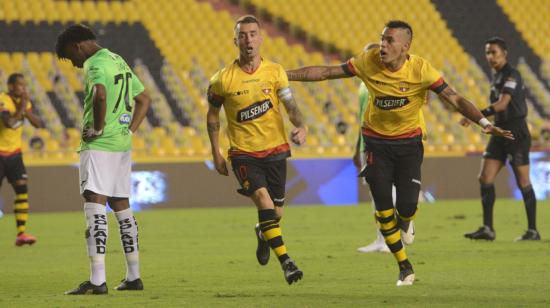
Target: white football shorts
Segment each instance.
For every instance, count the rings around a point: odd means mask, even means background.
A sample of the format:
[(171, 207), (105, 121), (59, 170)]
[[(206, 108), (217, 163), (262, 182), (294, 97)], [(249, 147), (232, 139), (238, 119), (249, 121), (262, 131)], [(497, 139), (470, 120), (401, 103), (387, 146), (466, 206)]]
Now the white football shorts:
[(131, 189), (131, 151), (121, 152), (113, 152), (94, 150), (85, 150), (80, 152), (80, 165), (79, 169), (80, 189), (80, 194), (83, 194), (86, 189), (97, 194), (103, 195), (108, 197), (129, 198)]

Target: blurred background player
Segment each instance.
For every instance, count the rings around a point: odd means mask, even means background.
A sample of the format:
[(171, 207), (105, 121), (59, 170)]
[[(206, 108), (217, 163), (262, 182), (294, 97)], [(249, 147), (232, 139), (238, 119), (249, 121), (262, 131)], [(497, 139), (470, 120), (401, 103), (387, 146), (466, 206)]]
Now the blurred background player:
[(303, 273), (289, 256), (283, 240), (279, 223), (282, 216), (285, 194), (286, 172), (286, 160), (291, 154), (285, 131), (280, 105), (284, 104), (291, 123), (295, 126), (291, 134), (291, 140), (299, 146), (305, 142), (307, 132), (303, 117), (296, 104), (289, 86), (286, 74), (282, 66), (262, 58), (260, 54), (260, 48), (263, 40), (258, 20), (253, 16), (248, 15), (238, 19), (234, 28), (235, 35), (234, 42), (239, 49), (239, 57), (231, 64), (219, 71), (211, 78), (208, 93), (209, 108), (207, 115), (207, 124), (213, 159), (217, 173), (228, 176), (226, 162), (219, 149), (220, 110), (223, 105), (228, 123), (228, 134), (230, 142), (229, 156), (233, 170), (242, 188), (238, 192), (252, 199), (258, 210), (259, 223), (255, 228), (258, 245), (256, 254), (259, 264), (264, 265), (268, 264), (271, 247), (281, 264), (287, 284), (291, 284), (302, 278)]
[(25, 233), (29, 210), (27, 180), (27, 172), (23, 161), (21, 149), (22, 141), (22, 127), (25, 118), (36, 128), (42, 127), (42, 123), (39, 118), (32, 113), (32, 104), (26, 86), (26, 82), (23, 75), (19, 73), (13, 73), (7, 79), (8, 93), (0, 93), (0, 110), (2, 114), (2, 120), (0, 124), (0, 185), (5, 176), (12, 186), (15, 194), (14, 207), (14, 213), (16, 221), (17, 235), (15, 245), (20, 246), (27, 244), (31, 245), (36, 242), (36, 238), (28, 233)]
[[(398, 263), (399, 275), (397, 286), (410, 285), (414, 283), (415, 276), (412, 265), (408, 259), (403, 243), (412, 243), (415, 235), (412, 221), (416, 213), (421, 182), (421, 168), (424, 152), (422, 141), (424, 123), (420, 108), (425, 104), (428, 90), (434, 91), (441, 100), (451, 105), (467, 118), (480, 125), (485, 133), (512, 138), (512, 134), (492, 125), (473, 104), (455, 92), (444, 80), (439, 72), (425, 59), (408, 53), (412, 42), (413, 32), (409, 24), (402, 21), (389, 21), (381, 34), (380, 48), (362, 52), (342, 65), (330, 66), (314, 66), (288, 71), (289, 80), (304, 81), (318, 81), (358, 76), (368, 88), (372, 103), (367, 106), (365, 113), (362, 132), (365, 139), (367, 157), (366, 178), (376, 206), (376, 214), (381, 233)], [(392, 201), (392, 185), (396, 186), (396, 198), (395, 207)]]
[[(377, 228), (376, 235), (376, 239), (371, 244), (357, 248), (357, 251), (362, 253), (377, 252), (391, 252), (386, 244), (383, 236)], [(362, 172), (365, 167), (365, 146), (362, 134), (360, 128), (358, 135), (358, 141), (356, 145), (353, 161), (356, 167)], [(362, 81), (359, 87), (358, 97), (359, 105), (359, 123), (364, 122), (364, 115), (368, 102), (369, 96), (368, 89)], [(364, 47), (366, 51), (373, 48), (379, 48), (379, 44), (371, 43)], [(395, 202), (395, 188), (392, 192), (393, 201)], [(373, 210), (375, 212), (375, 206), (374, 201), (372, 202)], [(366, 181), (362, 179), (362, 184), (366, 186)], [(376, 222), (376, 215), (375, 220)]]
[[(478, 240), (494, 240), (496, 235), (493, 225), (493, 209), (495, 201), (495, 193), (494, 180), (508, 159), (511, 166), (518, 186), (522, 194), (525, 206), (528, 228), (524, 234), (516, 239), (516, 241), (531, 240), (540, 240), (540, 235), (536, 227), (536, 197), (530, 181), (530, 167), (529, 152), (531, 144), (531, 136), (526, 122), (527, 106), (525, 99), (525, 88), (520, 73), (508, 63), (507, 56), (508, 52), (506, 43), (502, 38), (494, 37), (486, 41), (485, 48), (486, 60), (494, 72), (491, 85), (490, 100), (491, 105), (481, 112), (486, 116), (494, 116), (496, 125), (511, 131), (515, 137), (515, 141), (492, 136), (483, 155), (482, 163), (479, 177), (483, 214), (483, 225), (476, 231), (464, 234), (466, 238)], [(464, 119), (460, 122), (465, 126), (469, 125), (469, 121)]]
[(90, 280), (82, 283), (73, 290), (64, 293), (69, 295), (92, 294), (107, 294), (105, 267), (106, 242), (108, 234), (106, 208), (107, 201), (113, 210), (119, 224), (121, 240), (126, 259), (127, 269), (126, 277), (115, 290), (143, 290), (143, 284), (140, 278), (139, 264), (138, 227), (129, 204), (131, 177), (131, 136), (138, 128), (145, 116), (151, 101), (144, 91), (144, 86), (123, 59), (118, 55), (98, 45), (95, 34), (88, 27), (81, 25), (72, 25), (59, 34), (56, 45), (56, 52), (59, 59), (69, 59), (75, 67), (84, 69), (85, 91), (82, 140), (79, 151), (80, 157), (80, 192), (85, 199), (84, 210), (87, 223), (86, 238), (91, 271)]

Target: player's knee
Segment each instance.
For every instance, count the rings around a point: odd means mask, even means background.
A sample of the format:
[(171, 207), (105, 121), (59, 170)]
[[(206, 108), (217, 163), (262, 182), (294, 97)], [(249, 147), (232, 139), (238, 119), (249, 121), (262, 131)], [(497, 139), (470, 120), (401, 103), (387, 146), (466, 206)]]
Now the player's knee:
[(265, 205), (266, 204), (273, 204), (273, 202), (266, 188), (262, 187), (254, 191), (251, 196), (252, 198), (261, 204)]
[(405, 201), (399, 202), (396, 205), (399, 216), (402, 220), (408, 221), (413, 219), (417, 211), (418, 199), (412, 200), (413, 199)]
[(529, 173), (516, 173), (516, 181), (519, 188), (522, 189), (526, 187), (531, 186), (530, 177), (529, 178)]
[(481, 185), (485, 185), (492, 184), (494, 179), (485, 173), (483, 172), (478, 175), (478, 180)]
[(96, 203), (105, 205), (107, 201), (107, 197), (96, 193), (92, 191), (86, 189), (82, 195), (85, 201), (85, 202)]

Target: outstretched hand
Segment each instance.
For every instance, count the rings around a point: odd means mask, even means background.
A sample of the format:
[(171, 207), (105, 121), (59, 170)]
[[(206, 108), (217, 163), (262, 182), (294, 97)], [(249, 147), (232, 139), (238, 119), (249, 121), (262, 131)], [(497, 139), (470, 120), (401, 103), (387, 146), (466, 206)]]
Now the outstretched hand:
[(487, 125), (483, 130), (484, 133), (502, 137), (512, 140), (516, 140), (515, 139), (511, 131), (508, 130), (504, 130), (498, 127), (491, 125)]

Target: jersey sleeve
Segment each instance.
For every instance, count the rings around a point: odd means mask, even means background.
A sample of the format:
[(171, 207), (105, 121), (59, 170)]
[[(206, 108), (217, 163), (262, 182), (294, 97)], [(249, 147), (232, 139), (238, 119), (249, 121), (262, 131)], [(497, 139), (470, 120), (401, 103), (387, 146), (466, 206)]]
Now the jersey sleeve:
[(275, 85), (275, 91), (280, 91), (278, 90), (284, 89), (289, 87), (289, 84), (288, 77), (285, 70), (284, 69), (281, 65), (278, 65), (278, 74), (277, 79)]
[(509, 76), (507, 77), (504, 83), (501, 93), (506, 94), (513, 95), (518, 87), (518, 85), (520, 78), (519, 73), (515, 72), (514, 72)]
[(144, 85), (142, 83), (139, 78), (136, 74), (133, 74), (132, 79), (132, 92), (131, 94), (133, 99), (135, 97), (144, 91), (145, 89)]
[(85, 73), (88, 79), (88, 82), (91, 89), (95, 84), (100, 84), (106, 87), (107, 87), (107, 78), (103, 64), (101, 61), (94, 61), (89, 64), (86, 68)]
[(421, 76), (422, 80), (422, 84), (437, 94), (441, 93), (447, 86), (440, 72), (433, 67), (429, 61), (423, 60), (424, 64), (422, 67)]
[(357, 76), (361, 77), (366, 65), (365, 64), (365, 52), (362, 52), (362, 53), (356, 56), (351, 58), (342, 66), (344, 70), (345, 71), (351, 76)]
[(3, 95), (0, 95), (0, 113), (6, 112), (10, 112), (9, 111), (7, 108), (6, 103), (3, 99)]
[(209, 88), (208, 87), (207, 97), (209, 104), (213, 106), (214, 107), (219, 108), (223, 105), (225, 98), (225, 96), (223, 92), (221, 81), (221, 74), (222, 73), (218, 72), (210, 79)]

